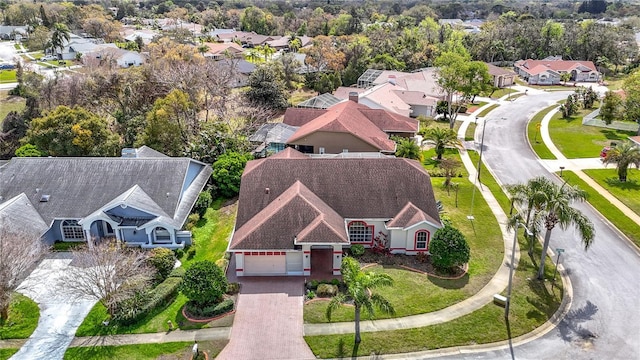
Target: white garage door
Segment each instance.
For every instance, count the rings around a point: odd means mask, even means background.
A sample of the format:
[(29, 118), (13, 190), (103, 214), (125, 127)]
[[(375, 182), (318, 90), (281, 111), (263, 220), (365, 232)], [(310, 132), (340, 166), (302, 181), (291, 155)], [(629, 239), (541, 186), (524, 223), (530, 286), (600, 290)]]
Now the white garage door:
[(303, 252), (286, 252), (286, 260), (287, 274), (292, 275), (303, 275)]
[(244, 255), (244, 275), (267, 275), (286, 274), (286, 259), (285, 255), (256, 255), (248, 256)]

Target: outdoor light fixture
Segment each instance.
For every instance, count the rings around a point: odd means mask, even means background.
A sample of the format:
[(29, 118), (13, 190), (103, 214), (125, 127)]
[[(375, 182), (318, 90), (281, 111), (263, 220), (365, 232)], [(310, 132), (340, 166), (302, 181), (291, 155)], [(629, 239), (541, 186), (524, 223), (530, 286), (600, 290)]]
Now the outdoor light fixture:
[(520, 227), (524, 228), (528, 236), (533, 236), (533, 233), (527, 228), (525, 224), (523, 224), (518, 221), (517, 220), (514, 229), (514, 237), (512, 247), (512, 251), (510, 264), (509, 269), (509, 275), (507, 292), (507, 296), (505, 308), (505, 319), (508, 320), (509, 311), (510, 305), (511, 295), (513, 276), (515, 256), (518, 232), (518, 228)]
[(558, 167), (560, 168), (560, 177), (563, 177), (563, 170), (566, 168), (563, 166)]

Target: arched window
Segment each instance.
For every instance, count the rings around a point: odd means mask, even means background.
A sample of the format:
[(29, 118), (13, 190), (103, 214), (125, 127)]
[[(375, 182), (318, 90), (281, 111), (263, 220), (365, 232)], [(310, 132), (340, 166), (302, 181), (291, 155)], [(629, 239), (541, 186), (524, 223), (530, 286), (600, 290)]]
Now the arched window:
[(420, 230), (416, 232), (415, 237), (415, 249), (418, 250), (428, 250), (429, 241), (430, 239), (430, 234), (428, 231), (424, 230)]
[(85, 239), (84, 232), (81, 225), (78, 224), (77, 220), (64, 220), (61, 225), (62, 235), (65, 240), (81, 240)]
[(348, 224), (349, 238), (352, 243), (371, 243), (373, 239), (373, 235), (374, 225), (368, 225), (362, 221), (353, 221)]
[(158, 243), (170, 243), (171, 241), (171, 236), (168, 230), (162, 227), (158, 227), (154, 229), (155, 238), (155, 242)]

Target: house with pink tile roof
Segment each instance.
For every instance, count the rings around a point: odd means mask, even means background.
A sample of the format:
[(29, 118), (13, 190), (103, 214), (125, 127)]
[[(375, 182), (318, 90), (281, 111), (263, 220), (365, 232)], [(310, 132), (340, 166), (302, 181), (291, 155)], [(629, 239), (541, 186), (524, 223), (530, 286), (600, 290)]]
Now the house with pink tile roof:
[(593, 62), (589, 61), (567, 60), (563, 60), (558, 57), (550, 57), (542, 60), (533, 60), (529, 59), (516, 61), (514, 64), (514, 70), (519, 76), (530, 84), (535, 85), (555, 85), (561, 83), (561, 75), (565, 73), (571, 74), (569, 81), (574, 82), (597, 82), (601, 80), (601, 75), (597, 70)]

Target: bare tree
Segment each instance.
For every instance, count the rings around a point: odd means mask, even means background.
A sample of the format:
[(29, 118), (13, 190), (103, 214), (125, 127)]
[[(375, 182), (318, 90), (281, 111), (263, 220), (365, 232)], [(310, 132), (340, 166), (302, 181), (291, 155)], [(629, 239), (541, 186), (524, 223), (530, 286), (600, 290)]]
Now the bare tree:
[(29, 231), (24, 228), (20, 228), (6, 224), (4, 225), (0, 219), (0, 317), (1, 321), (5, 321), (8, 317), (8, 312), (12, 294), (19, 286), (22, 281), (44, 256), (48, 252), (48, 248), (41, 240), (39, 234)]
[(134, 292), (141, 286), (148, 284), (153, 278), (156, 270), (149, 266), (147, 260), (148, 254), (141, 249), (128, 248), (121, 242), (114, 239), (101, 239), (96, 241), (91, 240), (89, 245), (73, 251), (73, 259), (68, 271), (62, 278), (66, 289), (70, 294), (87, 296), (100, 301), (112, 315), (117, 300), (127, 296), (126, 292)]

